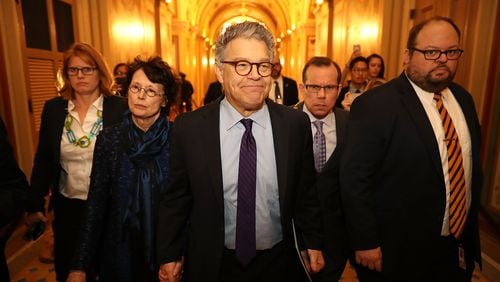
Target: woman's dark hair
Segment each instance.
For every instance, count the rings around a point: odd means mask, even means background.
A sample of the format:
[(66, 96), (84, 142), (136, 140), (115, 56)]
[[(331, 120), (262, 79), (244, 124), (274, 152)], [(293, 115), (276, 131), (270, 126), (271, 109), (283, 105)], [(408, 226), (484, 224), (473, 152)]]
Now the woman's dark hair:
[(127, 92), (135, 72), (142, 69), (145, 74), (150, 81), (154, 83), (158, 83), (163, 85), (164, 93), (164, 97), (166, 100), (166, 106), (164, 109), (168, 111), (171, 105), (175, 103), (178, 86), (178, 83), (172, 69), (161, 57), (157, 56), (151, 57), (144, 59), (139, 56), (134, 59), (134, 61), (128, 64), (129, 68), (127, 72), (126, 80), (123, 87)]
[(377, 78), (384, 78), (385, 72), (385, 64), (383, 59), (382, 56), (379, 55), (375, 53), (374, 53), (367, 57), (368, 64), (368, 68), (370, 61), (374, 58), (378, 58), (381, 62), (381, 68), (377, 76)]
[(117, 75), (117, 71), (119, 67), (125, 66), (128, 70), (128, 64), (126, 63), (122, 63), (124, 62), (116, 64), (113, 70), (113, 75), (115, 76)]

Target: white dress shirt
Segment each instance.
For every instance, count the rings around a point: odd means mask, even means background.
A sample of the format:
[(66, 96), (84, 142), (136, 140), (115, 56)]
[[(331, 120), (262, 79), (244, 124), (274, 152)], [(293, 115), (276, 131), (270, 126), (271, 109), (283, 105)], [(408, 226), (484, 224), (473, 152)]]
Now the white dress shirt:
[[(319, 120), (323, 122), (322, 132), (325, 136), (326, 146), (326, 162), (329, 159), (336, 147), (337, 141), (335, 114), (331, 111), (327, 116)], [(311, 127), (313, 139), (315, 135), (317, 130), (312, 123), (318, 120), (307, 108), (304, 103), (303, 110), (308, 116), (311, 122)]]
[(275, 82), (277, 82), (279, 87), (282, 100), (284, 99), (284, 86), (283, 77), (280, 75), (277, 79), (273, 79), (271, 83), (271, 85), (268, 97), (275, 102), (276, 102), (275, 87)]
[(266, 104), (259, 110), (248, 117), (244, 117), (224, 98), (220, 104), (220, 137), (221, 159), (224, 199), (225, 239), (225, 247), (229, 249), (235, 249), (236, 224), (238, 189), (237, 190), (240, 148), (241, 140), (246, 127), (239, 121), (244, 118), (253, 119), (252, 132), (255, 139), (257, 152), (256, 187), (256, 246), (257, 250), (269, 249), (282, 240), (282, 230), (281, 226), (277, 172), (271, 121), (268, 108)]
[[(66, 135), (67, 131), (63, 128), (61, 143), (60, 162), (62, 169), (59, 182), (59, 190), (61, 194), (68, 198), (75, 199), (86, 200), (89, 188), (94, 148), (97, 136), (94, 136), (88, 147), (82, 148), (71, 143)], [(78, 114), (75, 110), (75, 105), (70, 99), (68, 102), (68, 114), (74, 118), (71, 126), (77, 140), (84, 135), (89, 136), (91, 130), (98, 118), (96, 113), (99, 109), (102, 113), (103, 107), (103, 98), (102, 95), (89, 107), (83, 125), (81, 122)]]
[[(424, 90), (409, 80), (422, 104), (428, 117), (433, 129), (439, 149), (444, 178), (446, 187), (446, 205), (442, 228), (441, 235), (446, 236), (450, 235), (449, 228), (449, 211), (450, 189), (448, 165), (448, 154), (443, 126), (439, 113), (436, 107), (436, 102), (433, 98), (435, 94)], [(460, 106), (449, 88), (447, 88), (441, 91), (443, 104), (450, 116), (457, 132), (462, 151), (466, 191), (467, 213), (470, 207), (471, 199), (472, 159), (471, 142), (470, 134), (465, 117)]]

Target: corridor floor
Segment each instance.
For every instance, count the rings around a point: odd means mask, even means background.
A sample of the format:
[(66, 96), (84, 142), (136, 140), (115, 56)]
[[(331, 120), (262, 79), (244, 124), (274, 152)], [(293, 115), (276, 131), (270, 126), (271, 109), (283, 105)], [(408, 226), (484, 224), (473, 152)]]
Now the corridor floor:
[[(8, 244), (6, 251), (6, 255), (8, 259), (9, 268), (12, 282), (50, 282), (55, 281), (55, 275), (53, 263), (41, 263), (39, 260), (39, 255), (43, 248), (47, 248), (47, 240), (46, 236), (52, 236), (47, 232), (36, 241), (27, 243), (22, 239), (25, 229), (24, 227), (20, 227), (12, 236)], [(353, 268), (348, 264), (341, 280), (341, 282), (357, 282), (356, 274)], [(476, 271), (473, 275), (473, 282), (492, 282), (484, 277), (480, 272)]]

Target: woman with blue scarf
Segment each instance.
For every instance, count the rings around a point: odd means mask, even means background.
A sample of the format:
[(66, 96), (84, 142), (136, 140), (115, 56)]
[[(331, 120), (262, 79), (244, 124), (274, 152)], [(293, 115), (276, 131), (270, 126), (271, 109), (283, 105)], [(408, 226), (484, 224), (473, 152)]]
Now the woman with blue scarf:
[(159, 56), (143, 60), (138, 57), (130, 64), (125, 85), (128, 92), (128, 103), (130, 111), (126, 113), (122, 123), (104, 130), (98, 137), (96, 145), (86, 215), (77, 252), (72, 264), (72, 271), (67, 281), (85, 281), (85, 272), (93, 258), (97, 258), (99, 281), (157, 281), (158, 266), (155, 261), (154, 251), (155, 231), (157, 222), (156, 213), (159, 197), (168, 178), (168, 133), (169, 129), (168, 114), (169, 105), (174, 102), (177, 89), (176, 79), (170, 67)]

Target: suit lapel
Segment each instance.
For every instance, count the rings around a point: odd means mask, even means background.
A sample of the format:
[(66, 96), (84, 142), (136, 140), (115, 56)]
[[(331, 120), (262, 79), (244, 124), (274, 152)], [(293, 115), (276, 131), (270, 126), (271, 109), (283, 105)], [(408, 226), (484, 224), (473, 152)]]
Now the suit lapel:
[(286, 196), (287, 179), (286, 175), (287, 175), (288, 166), (289, 162), (287, 157), (289, 145), (289, 140), (286, 136), (290, 136), (289, 131), (289, 124), (284, 120), (283, 116), (280, 112), (277, 104), (271, 102), (267, 102), (267, 104), (269, 111), (272, 129), (277, 171), (278, 186), (280, 201), (280, 209), (283, 214), (284, 201)]
[(401, 100), (405, 108), (414, 122), (414, 124), (418, 131), (429, 154), (433, 164), (436, 170), (441, 177), (444, 178), (442, 168), (440, 156), (436, 139), (432, 126), (424, 109), (418, 97), (413, 88), (407, 79), (405, 74), (403, 73), (396, 80), (396, 82), (400, 91)]
[(217, 203), (222, 213), (224, 212), (223, 186), (222, 177), (221, 155), (219, 126), (220, 112), (220, 99), (217, 101), (206, 106), (206, 110), (203, 114), (203, 125), (201, 129), (204, 147), (203, 148), (203, 152), (199, 152), (204, 156), (209, 176)]

